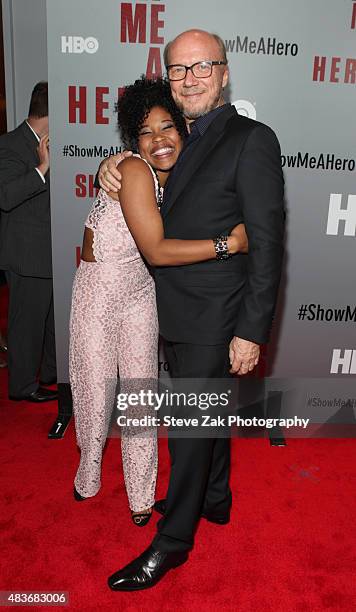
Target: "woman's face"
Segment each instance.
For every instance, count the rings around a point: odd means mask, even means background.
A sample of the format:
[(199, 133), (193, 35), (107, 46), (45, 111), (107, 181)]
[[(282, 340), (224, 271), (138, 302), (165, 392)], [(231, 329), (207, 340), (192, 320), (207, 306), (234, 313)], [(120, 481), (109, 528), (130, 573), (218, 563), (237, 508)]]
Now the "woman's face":
[(153, 167), (157, 170), (168, 171), (173, 167), (176, 162), (182, 147), (182, 140), (173, 122), (170, 114), (163, 108), (159, 106), (152, 108), (144, 122), (139, 134), (138, 146), (140, 155)]

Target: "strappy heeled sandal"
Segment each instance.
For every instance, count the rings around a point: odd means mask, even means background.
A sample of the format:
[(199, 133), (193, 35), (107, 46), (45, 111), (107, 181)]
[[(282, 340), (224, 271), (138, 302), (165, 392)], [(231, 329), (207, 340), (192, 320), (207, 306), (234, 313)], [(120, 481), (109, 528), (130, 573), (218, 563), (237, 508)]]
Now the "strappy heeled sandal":
[(74, 499), (77, 501), (83, 501), (89, 498), (84, 497), (77, 491), (75, 487), (74, 486), (73, 493)]
[(152, 509), (149, 510), (151, 511), (137, 512), (131, 512), (132, 520), (135, 525), (141, 527), (146, 526), (149, 521), (151, 517), (152, 513)]

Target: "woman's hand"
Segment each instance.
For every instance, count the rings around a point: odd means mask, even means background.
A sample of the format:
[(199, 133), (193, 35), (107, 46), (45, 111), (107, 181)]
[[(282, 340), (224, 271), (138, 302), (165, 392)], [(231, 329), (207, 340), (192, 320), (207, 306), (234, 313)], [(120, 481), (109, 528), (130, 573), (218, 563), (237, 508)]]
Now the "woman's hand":
[(234, 227), (229, 236), (227, 241), (228, 245), (228, 250), (230, 254), (235, 254), (239, 252), (242, 253), (248, 253), (248, 238), (245, 230), (245, 226), (242, 222)]

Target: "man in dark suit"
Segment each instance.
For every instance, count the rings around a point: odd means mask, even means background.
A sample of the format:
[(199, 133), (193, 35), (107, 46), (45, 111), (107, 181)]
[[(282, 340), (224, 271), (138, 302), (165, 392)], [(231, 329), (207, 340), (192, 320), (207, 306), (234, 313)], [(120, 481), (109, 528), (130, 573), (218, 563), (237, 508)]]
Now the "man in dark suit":
[[(222, 235), (216, 247), (217, 260), (186, 266), (155, 269), (155, 274), (160, 331), (166, 343), (166, 352), (172, 377), (176, 379), (219, 379), (236, 374), (243, 375), (253, 370), (259, 361), (260, 344), (267, 342), (275, 307), (282, 263), (284, 222), (283, 183), (279, 143), (273, 131), (265, 125), (238, 115), (234, 107), (224, 102), (223, 90), (229, 80), (224, 42), (218, 37), (199, 30), (191, 30), (180, 35), (168, 45), (165, 51), (165, 61), (174, 99), (185, 115), (190, 134), (166, 185), (162, 213), (166, 238), (196, 239)], [(214, 438), (170, 437), (169, 446), (172, 462), (167, 498), (156, 503), (156, 509), (163, 514), (151, 546), (139, 557), (109, 578), (109, 586), (114, 590), (136, 590), (150, 587), (157, 583), (168, 570), (184, 562), (193, 544), (194, 533), (200, 515), (212, 522), (223, 524), (229, 521), (232, 495), (229, 486), (230, 440), (222, 436)], [(249, 253), (229, 257), (225, 237), (226, 230), (241, 221), (245, 223), (249, 244)], [(106, 188), (117, 188), (120, 177), (113, 160), (102, 164), (99, 174), (101, 185)]]
[(42, 402), (57, 399), (57, 392), (40, 386), (38, 380), (38, 374), (43, 385), (56, 383), (56, 370), (52, 276), (50, 209), (48, 130), (48, 82), (40, 82), (33, 88), (28, 119), (14, 130), (0, 137), (0, 207), (1, 211), (0, 242), (0, 269), (5, 270), (9, 287), (8, 342), (9, 398), (15, 400), (25, 399), (34, 402)]

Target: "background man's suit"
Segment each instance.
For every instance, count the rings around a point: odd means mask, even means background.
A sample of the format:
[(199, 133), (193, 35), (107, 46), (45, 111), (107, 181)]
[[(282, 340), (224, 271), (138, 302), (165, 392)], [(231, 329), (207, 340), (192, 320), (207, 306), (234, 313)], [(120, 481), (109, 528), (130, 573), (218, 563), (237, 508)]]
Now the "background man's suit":
[[(265, 343), (268, 339), (276, 301), (282, 263), (284, 218), (283, 185), (279, 143), (271, 129), (262, 124), (238, 115), (234, 107), (228, 104), (215, 113), (207, 128), (201, 125), (210, 115), (195, 121), (200, 128), (200, 137), (191, 144), (187, 140), (177, 171), (173, 171), (165, 190), (165, 200), (161, 209), (166, 238), (205, 239), (225, 233), (238, 223), (244, 221), (249, 241), (249, 253), (237, 255), (225, 261), (213, 260), (187, 266), (158, 268), (155, 273), (160, 332), (165, 339), (171, 373), (174, 378), (221, 378), (229, 375), (229, 344), (234, 335), (258, 343)], [(165, 515), (160, 521), (154, 544), (160, 550), (168, 552), (188, 549), (192, 546), (195, 527), (201, 513), (228, 516), (231, 503), (231, 494), (228, 483), (229, 473), (229, 439), (211, 439), (171, 438), (169, 442), (172, 463)]]
[(40, 379), (46, 382), (56, 378), (53, 306), (50, 210), (49, 173), (44, 183), (36, 168), (39, 162), (37, 152), (38, 140), (25, 120), (18, 128), (0, 137), (0, 203), (1, 215), (0, 238), (0, 269), (5, 269), (10, 291), (8, 325), (9, 396), (26, 397), (38, 388), (37, 376), (40, 365)]

